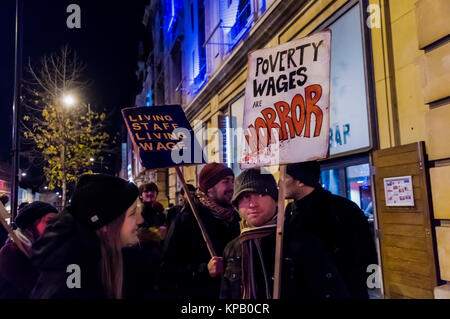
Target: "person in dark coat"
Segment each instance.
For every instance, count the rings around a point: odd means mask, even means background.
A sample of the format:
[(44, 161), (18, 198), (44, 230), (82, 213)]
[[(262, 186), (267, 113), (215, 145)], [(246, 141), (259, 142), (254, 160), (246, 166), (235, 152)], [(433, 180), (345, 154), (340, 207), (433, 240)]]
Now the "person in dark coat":
[(164, 225), (166, 221), (166, 218), (164, 214), (164, 207), (157, 201), (157, 197), (159, 192), (158, 188), (156, 184), (152, 182), (143, 184), (139, 188), (139, 198), (142, 203), (142, 217), (144, 218), (144, 222), (141, 227), (153, 227), (158, 228)]
[[(37, 279), (37, 273), (31, 263), (29, 257), (24, 254), (13, 241), (9, 240), (6, 244), (0, 251), (0, 299), (24, 299), (28, 297)], [(49, 204), (43, 202), (37, 201), (23, 207), (19, 210), (18, 215), (15, 221), (18, 228), (15, 232), (26, 251), (30, 254), (32, 245), (43, 233), (48, 223), (58, 212), (56, 208)]]
[[(185, 195), (184, 187), (179, 192), (177, 192), (177, 196), (179, 196), (179, 202), (178, 204), (168, 208), (167, 213), (166, 224), (167, 222), (167, 229), (169, 229), (176, 216), (179, 214), (185, 205), (189, 205)], [(196, 187), (191, 184), (186, 184), (192, 196), (194, 196), (196, 191)]]
[(161, 268), (163, 279), (161, 286), (165, 286), (167, 298), (192, 298), (217, 299), (219, 295), (222, 270), (222, 254), (226, 244), (239, 234), (239, 216), (231, 204), (234, 176), (233, 171), (223, 164), (209, 163), (203, 168), (199, 176), (199, 189), (196, 193), (194, 199), (198, 214), (203, 223), (210, 238), (217, 256), (211, 258), (197, 222), (189, 205), (185, 205), (182, 211), (175, 219), (168, 233), (165, 243)]
[[(5, 244), (8, 237), (8, 233), (4, 227), (0, 227), (0, 249)], [(0, 197), (0, 201), (5, 207), (9, 200), (9, 197), (6, 195), (4, 195)]]
[(69, 206), (48, 226), (40, 239), (33, 245), (31, 262), (39, 274), (36, 284), (31, 294), (31, 298), (41, 299), (104, 298), (119, 299), (124, 298), (124, 273), (122, 248), (138, 244), (137, 230), (138, 224), (142, 223), (142, 217), (136, 210), (138, 194), (138, 188), (133, 184), (117, 177), (101, 174), (84, 174), (80, 179), (76, 186)]
[[(318, 249), (308, 249), (311, 252), (327, 252), (317, 257), (316, 270), (323, 269), (326, 276), (310, 277), (310, 281), (316, 281), (316, 286), (325, 288), (317, 290), (319, 298), (368, 298), (367, 283), (367, 267), (371, 264), (377, 264), (377, 257), (374, 239), (371, 234), (368, 222), (364, 214), (355, 203), (345, 198), (334, 195), (322, 188), (319, 183), (320, 165), (315, 161), (287, 165), (287, 172), (285, 182), (286, 197), (296, 200), (287, 207), (285, 218), (284, 257), (287, 269), (286, 275), (291, 277), (286, 282), (285, 298), (297, 298), (303, 295), (299, 282), (302, 272), (310, 271), (309, 266), (305, 264), (302, 249), (307, 249), (303, 244), (305, 238), (313, 242), (308, 246)], [(326, 272), (329, 266), (334, 266), (335, 270)], [(339, 285), (337, 281), (343, 282), (345, 286)]]
[(224, 272), (222, 280), (220, 295), (220, 299), (271, 299), (273, 291), (273, 282), (275, 254), (275, 240), (278, 192), (275, 179), (271, 174), (261, 173), (259, 169), (249, 169), (242, 172), (235, 181), (235, 189), (232, 202), (239, 211), (241, 218), (241, 234), (227, 245), (224, 251), (223, 262)]
[[(275, 256), (277, 209), (278, 192), (274, 178), (271, 174), (261, 174), (259, 169), (251, 169), (243, 172), (236, 180), (233, 204), (239, 208), (239, 212), (242, 218), (241, 225), (241, 235), (226, 246), (224, 254), (224, 265), (225, 269), (221, 289), (220, 297), (226, 299), (271, 299), (273, 295)], [(285, 232), (284, 239), (284, 254), (281, 287), (282, 298), (311, 299), (325, 298), (329, 295), (338, 298), (349, 297), (344, 282), (339, 276), (334, 263), (323, 248), (319, 239), (309, 232), (297, 233)]]

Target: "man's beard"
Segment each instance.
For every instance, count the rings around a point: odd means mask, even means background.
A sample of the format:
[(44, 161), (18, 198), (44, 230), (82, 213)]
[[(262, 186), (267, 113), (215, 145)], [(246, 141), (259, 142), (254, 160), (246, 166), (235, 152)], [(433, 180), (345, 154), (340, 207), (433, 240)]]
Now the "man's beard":
[(219, 198), (217, 195), (212, 198), (216, 203), (223, 207), (230, 207), (231, 205), (231, 200), (227, 200), (229, 199), (225, 198), (229, 196), (224, 196), (231, 192), (225, 192), (223, 197)]

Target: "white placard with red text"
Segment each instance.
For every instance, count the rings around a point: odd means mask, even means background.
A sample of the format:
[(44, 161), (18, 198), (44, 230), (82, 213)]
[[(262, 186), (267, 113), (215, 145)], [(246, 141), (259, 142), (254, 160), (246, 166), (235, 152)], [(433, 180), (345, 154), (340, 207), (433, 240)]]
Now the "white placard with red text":
[(328, 157), (329, 145), (330, 76), (331, 30), (325, 30), (304, 38), (296, 40), (274, 47), (254, 51), (249, 54), (243, 125), (244, 134), (241, 160), (241, 168), (292, 163), (324, 158)]

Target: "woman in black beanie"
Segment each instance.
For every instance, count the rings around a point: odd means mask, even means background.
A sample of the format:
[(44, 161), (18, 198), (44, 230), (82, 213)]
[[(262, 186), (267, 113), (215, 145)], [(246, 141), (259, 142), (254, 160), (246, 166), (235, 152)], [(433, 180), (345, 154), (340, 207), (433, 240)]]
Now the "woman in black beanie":
[(135, 185), (117, 177), (100, 174), (82, 175), (76, 187), (69, 206), (48, 226), (43, 235), (33, 246), (32, 253), (32, 262), (40, 274), (30, 298), (48, 299), (59, 298), (72, 298), (109, 298), (118, 299), (123, 298), (123, 271), (122, 248), (138, 244), (137, 232), (138, 224), (142, 223), (142, 218), (136, 210), (138, 194), (138, 189)]

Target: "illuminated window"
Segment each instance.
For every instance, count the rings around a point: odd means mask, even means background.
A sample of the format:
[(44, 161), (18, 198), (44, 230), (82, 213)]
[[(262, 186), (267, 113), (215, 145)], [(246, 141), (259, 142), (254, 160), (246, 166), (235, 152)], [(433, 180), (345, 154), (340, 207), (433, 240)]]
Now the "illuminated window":
[(232, 39), (241, 38), (239, 37), (243, 35), (243, 31), (248, 29), (250, 25), (249, 24), (249, 19), (251, 15), (251, 7), (250, 0), (239, 0), (238, 10), (237, 10), (235, 23), (231, 29), (230, 34)]
[(369, 123), (367, 108), (367, 102), (364, 58), (361, 25), (360, 9), (359, 5), (355, 5), (328, 27), (332, 30), (331, 59), (330, 116), (330, 155), (333, 155), (365, 148), (370, 146)]
[(146, 106), (151, 106), (152, 104), (152, 92), (150, 89), (146, 96)]

